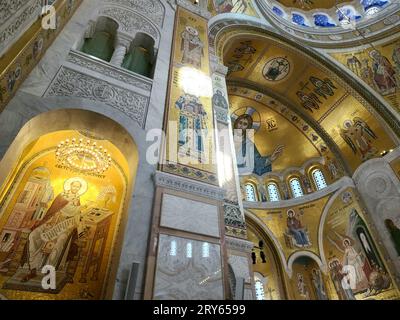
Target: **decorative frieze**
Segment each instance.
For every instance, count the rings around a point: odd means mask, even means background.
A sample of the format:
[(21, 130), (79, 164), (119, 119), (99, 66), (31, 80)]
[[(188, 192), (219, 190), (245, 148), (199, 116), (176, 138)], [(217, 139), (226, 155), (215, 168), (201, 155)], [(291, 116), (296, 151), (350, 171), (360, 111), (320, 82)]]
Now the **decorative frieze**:
[(107, 2), (123, 5), (130, 8), (134, 10), (142, 13), (157, 25), (161, 28), (163, 25), (165, 10), (163, 6), (159, 0), (110, 0)]
[[(0, 52), (6, 49), (6, 48), (18, 35), (26, 27), (33, 23), (39, 16), (41, 12), (41, 0), (33, 1), (21, 11), (17, 15), (16, 11), (21, 7), (20, 1), (4, 4), (0, 2), (0, 19), (1, 23), (0, 32)], [(8, 8), (7, 12), (14, 13), (14, 15), (11, 19), (3, 12), (4, 7)], [(7, 19), (8, 23), (4, 24)]]
[[(1, 1), (0, 2), (0, 24), (2, 25), (15, 14), (20, 9), (25, 5), (27, 4), (26, 0), (15, 0), (11, 1), (3, 0)], [(38, 1), (34, 1), (35, 3)]]
[(115, 85), (111, 83), (65, 67), (61, 67), (55, 78), (46, 92), (45, 96), (69, 96), (89, 99), (92, 100), (102, 102), (122, 112), (137, 123), (139, 126), (144, 127), (149, 103), (149, 98), (137, 93)]
[(228, 236), (226, 236), (225, 241), (227, 248), (231, 250), (240, 251), (244, 252), (251, 253), (252, 249), (253, 249), (254, 245), (251, 241), (240, 239)]
[(141, 32), (146, 33), (154, 38), (154, 40), (159, 40), (159, 33), (157, 29), (146, 19), (140, 15), (126, 9), (122, 8), (111, 7), (107, 7), (100, 10), (99, 15), (106, 16), (112, 18), (119, 23), (119, 30), (123, 32), (130, 33)]
[(219, 187), (210, 185), (174, 175), (158, 171), (157, 172), (154, 177), (155, 186), (169, 188), (174, 190), (193, 194), (208, 198), (219, 200), (223, 199), (225, 195), (225, 191)]
[(99, 73), (103, 76), (101, 77), (107, 76), (114, 79), (122, 82), (150, 92), (152, 87), (152, 80), (139, 75), (121, 68), (118, 68), (100, 60), (96, 60), (79, 51), (71, 50), (67, 58), (67, 61), (77, 65)]

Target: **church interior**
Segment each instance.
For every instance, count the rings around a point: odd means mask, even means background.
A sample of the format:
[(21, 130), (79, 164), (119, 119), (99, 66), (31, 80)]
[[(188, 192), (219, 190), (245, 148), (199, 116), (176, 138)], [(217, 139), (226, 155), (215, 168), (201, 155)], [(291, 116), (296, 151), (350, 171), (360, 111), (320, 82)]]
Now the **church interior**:
[(393, 0), (0, 0), (0, 300), (400, 300), (400, 2)]

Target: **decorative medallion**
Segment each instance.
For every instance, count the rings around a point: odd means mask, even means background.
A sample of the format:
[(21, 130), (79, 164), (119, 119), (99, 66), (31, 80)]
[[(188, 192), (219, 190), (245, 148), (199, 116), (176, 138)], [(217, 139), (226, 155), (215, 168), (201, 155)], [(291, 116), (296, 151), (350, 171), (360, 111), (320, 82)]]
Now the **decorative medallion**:
[(290, 63), (286, 58), (282, 57), (277, 57), (268, 61), (264, 67), (263, 71), (263, 75), (266, 80), (277, 82), (275, 81), (280, 81), (286, 78), (290, 72), (291, 66), (290, 68)]

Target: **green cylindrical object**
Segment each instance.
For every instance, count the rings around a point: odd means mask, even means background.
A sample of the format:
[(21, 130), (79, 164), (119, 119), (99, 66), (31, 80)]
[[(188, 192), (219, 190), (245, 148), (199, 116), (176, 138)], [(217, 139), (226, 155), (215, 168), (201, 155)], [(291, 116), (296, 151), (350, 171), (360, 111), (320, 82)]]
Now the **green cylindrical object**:
[(91, 55), (108, 62), (111, 60), (114, 50), (114, 37), (110, 33), (102, 31), (98, 31), (94, 33), (93, 38), (88, 38), (86, 39), (81, 51)]
[(122, 67), (139, 74), (150, 78), (152, 65), (151, 62), (151, 57), (149, 53), (145, 48), (141, 47), (134, 47), (125, 57)]

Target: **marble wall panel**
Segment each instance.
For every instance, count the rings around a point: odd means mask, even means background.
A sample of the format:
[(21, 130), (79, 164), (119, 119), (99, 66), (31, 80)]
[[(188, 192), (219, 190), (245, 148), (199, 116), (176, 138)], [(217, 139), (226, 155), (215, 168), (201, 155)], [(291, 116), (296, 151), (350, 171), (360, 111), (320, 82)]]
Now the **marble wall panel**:
[(221, 260), (221, 249), (220, 245), (161, 234), (159, 240), (159, 244), (156, 273), (153, 297), (156, 300), (222, 300), (224, 297)]

